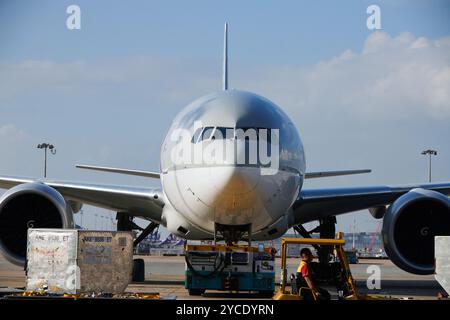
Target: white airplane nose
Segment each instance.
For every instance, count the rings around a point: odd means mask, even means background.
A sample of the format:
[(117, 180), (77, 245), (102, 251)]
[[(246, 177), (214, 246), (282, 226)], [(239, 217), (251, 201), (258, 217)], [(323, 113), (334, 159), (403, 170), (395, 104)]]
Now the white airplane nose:
[(225, 166), (227, 167), (212, 167), (210, 176), (212, 188), (211, 195), (214, 195), (214, 199), (211, 198), (215, 213), (215, 221), (224, 224), (244, 224), (249, 223), (253, 220), (255, 204), (258, 198), (257, 186), (260, 181), (260, 169), (255, 167)]
[(227, 166), (223, 167), (212, 167), (210, 176), (212, 180), (212, 184), (217, 192), (225, 196), (241, 196), (250, 193), (255, 190), (260, 178), (260, 170), (257, 168), (233, 166)]

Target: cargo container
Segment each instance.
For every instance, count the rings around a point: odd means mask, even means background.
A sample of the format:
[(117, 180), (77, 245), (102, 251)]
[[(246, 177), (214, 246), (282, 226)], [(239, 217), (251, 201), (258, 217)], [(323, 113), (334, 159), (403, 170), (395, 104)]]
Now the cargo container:
[(93, 231), (70, 229), (28, 229), (26, 277), (26, 291), (37, 291), (44, 290), (50, 294), (103, 293), (109, 293), (114, 294), (123, 293), (131, 280), (133, 268), (133, 240), (131, 232)]
[(450, 236), (435, 236), (435, 278), (446, 292), (448, 296), (450, 293)]

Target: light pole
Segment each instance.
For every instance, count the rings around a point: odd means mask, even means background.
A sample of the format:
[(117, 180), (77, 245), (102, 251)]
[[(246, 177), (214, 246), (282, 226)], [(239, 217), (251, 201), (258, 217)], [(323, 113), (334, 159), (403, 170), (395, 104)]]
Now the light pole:
[(49, 149), (52, 155), (56, 154), (56, 149), (54, 145), (47, 143), (40, 143), (42, 144), (38, 144), (37, 148), (40, 149), (44, 149), (44, 178), (46, 178), (47, 172), (47, 149)]
[(436, 156), (437, 155), (437, 151), (432, 149), (428, 149), (421, 152), (422, 155), (429, 155), (429, 181), (431, 184), (432, 176), (432, 163), (431, 158), (432, 160), (432, 155)]

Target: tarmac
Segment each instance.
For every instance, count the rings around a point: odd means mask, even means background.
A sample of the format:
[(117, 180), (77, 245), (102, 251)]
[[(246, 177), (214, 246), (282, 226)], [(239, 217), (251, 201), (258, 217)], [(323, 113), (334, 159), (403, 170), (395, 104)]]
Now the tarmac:
[[(434, 300), (442, 289), (432, 275), (420, 276), (407, 273), (396, 267), (390, 260), (361, 259), (360, 263), (351, 265), (352, 274), (356, 281), (360, 293), (366, 293), (408, 300), (412, 299), (425, 300)], [(183, 256), (135, 256), (144, 259), (146, 268), (146, 281), (137, 283), (132, 283), (127, 287), (127, 292), (148, 293), (158, 293), (163, 297), (174, 297), (185, 300), (195, 299), (268, 299), (256, 294), (247, 292), (235, 293), (215, 291), (208, 291), (202, 296), (190, 296), (184, 286), (184, 273), (185, 265)], [(21, 268), (10, 263), (0, 254), (0, 292), (10, 291), (14, 288), (24, 289), (25, 285), (25, 273)], [(367, 286), (367, 279), (373, 274), (369, 272), (371, 266), (377, 266), (381, 277), (380, 288), (369, 290)], [(299, 262), (298, 258), (288, 258), (288, 274), (294, 273)], [(276, 281), (278, 285), (280, 274), (280, 259), (277, 259)], [(334, 296), (333, 288), (327, 288)]]

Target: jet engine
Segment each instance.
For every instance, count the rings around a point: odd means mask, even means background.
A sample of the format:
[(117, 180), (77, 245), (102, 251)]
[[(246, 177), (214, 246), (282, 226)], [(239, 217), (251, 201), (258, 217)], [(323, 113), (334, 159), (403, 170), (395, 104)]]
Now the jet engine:
[(42, 183), (33, 182), (29, 183), (21, 184), (10, 189), (3, 194), (0, 199), (0, 250), (7, 259), (11, 262), (18, 265), (24, 265), (26, 256), (27, 238), (27, 228), (73, 228), (73, 213), (70, 206), (59, 192), (52, 188)]
[(382, 235), (384, 247), (386, 252), (392, 261), (400, 268), (408, 272), (416, 274), (432, 274), (434, 271), (434, 237), (440, 235), (450, 236), (450, 199), (446, 196), (438, 192), (418, 188), (410, 191), (400, 197), (388, 208), (383, 221)]

